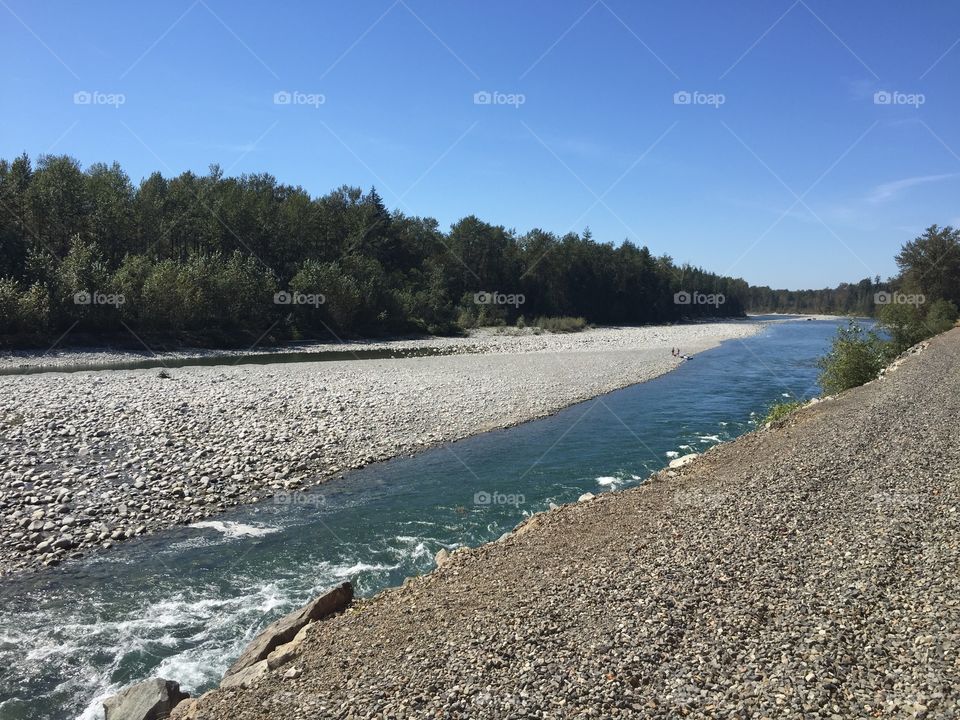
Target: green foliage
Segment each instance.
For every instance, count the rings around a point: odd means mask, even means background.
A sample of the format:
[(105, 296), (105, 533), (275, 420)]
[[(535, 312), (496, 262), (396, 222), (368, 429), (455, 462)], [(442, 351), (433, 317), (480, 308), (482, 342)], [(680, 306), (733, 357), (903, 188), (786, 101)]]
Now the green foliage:
[(944, 299), (940, 299), (930, 305), (925, 320), (925, 324), (932, 333), (936, 334), (947, 331), (955, 325), (960, 317), (957, 306), (951, 301)]
[(960, 306), (960, 230), (956, 230), (951, 227), (940, 228), (936, 225), (932, 225), (920, 236), (905, 244), (895, 259), (901, 271), (901, 284), (907, 292), (923, 294), (929, 303), (939, 300), (948, 300)]
[(889, 356), (887, 346), (874, 331), (866, 332), (852, 319), (846, 327), (839, 327), (830, 350), (818, 363), (821, 370), (818, 381), (825, 394), (832, 394), (861, 385), (876, 378)]
[(150, 319), (152, 326), (162, 330), (199, 332), (216, 335), (223, 332), (235, 331), (245, 335), (263, 334), (269, 327), (270, 319), (275, 313), (273, 298), (276, 288), (276, 281), (271, 272), (251, 257), (235, 252), (226, 258), (219, 253), (194, 255), (185, 264), (167, 260), (152, 265), (140, 258), (128, 257), (117, 275), (120, 286), (130, 292), (131, 298), (139, 300), (141, 312)]
[(863, 317), (874, 315), (876, 293), (891, 290), (890, 283), (883, 283), (877, 278), (864, 278), (856, 283), (842, 283), (835, 288), (800, 290), (772, 289), (766, 286), (760, 287), (753, 286), (748, 289), (748, 308), (750, 312), (761, 313), (782, 313), (848, 315)]
[(760, 424), (764, 425), (770, 423), (776, 423), (783, 420), (805, 404), (801, 401), (793, 401), (774, 404), (769, 410), (767, 414)]
[(50, 327), (50, 308), (49, 295), (46, 288), (38, 283), (24, 290), (14, 278), (0, 278), (0, 333), (11, 334), (17, 333), (30, 336), (44, 333)]
[(882, 326), (890, 335), (890, 354), (895, 356), (929, 336), (931, 332), (925, 327), (922, 313), (918, 305), (910, 304), (893, 303), (884, 306), (880, 313), (879, 319)]
[[(533, 325), (559, 333), (579, 330), (588, 324), (643, 324), (742, 315), (745, 309), (872, 312), (872, 295), (879, 289), (913, 286), (931, 302), (942, 299), (957, 303), (958, 231), (934, 227), (905, 247), (898, 257), (903, 276), (888, 284), (869, 279), (833, 290), (796, 293), (749, 287), (746, 281), (675, 263), (668, 255), (654, 257), (646, 247), (598, 242), (588, 230), (559, 236), (537, 228), (523, 234), (469, 215), (442, 231), (435, 220), (390, 211), (375, 190), (343, 187), (316, 198), (265, 173), (228, 178), (214, 165), (205, 176), (188, 172), (166, 179), (156, 172), (135, 185), (118, 165), (95, 164), (84, 170), (69, 156), (43, 156), (34, 164), (26, 155), (0, 163), (0, 331), (5, 342), (41, 336), (58, 337), (74, 327), (88, 333), (113, 333), (240, 342), (255, 342), (268, 332), (279, 338), (417, 332), (452, 334), (477, 325)], [(680, 290), (724, 297), (715, 304), (676, 302)], [(324, 299), (320, 302), (275, 302), (279, 291)], [(927, 327), (945, 327), (950, 313), (942, 307), (926, 318)], [(77, 293), (98, 293), (124, 302), (76, 302)], [(476, 297), (493, 294), (525, 298), (522, 302), (481, 302)]]
[(587, 327), (587, 321), (582, 317), (539, 317), (534, 320), (533, 325), (543, 330), (556, 333), (566, 333), (579, 332), (583, 330)]

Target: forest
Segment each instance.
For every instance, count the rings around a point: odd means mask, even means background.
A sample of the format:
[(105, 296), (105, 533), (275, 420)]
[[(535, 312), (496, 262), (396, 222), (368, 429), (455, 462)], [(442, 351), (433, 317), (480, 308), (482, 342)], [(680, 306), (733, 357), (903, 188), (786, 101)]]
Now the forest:
[[(5, 346), (42, 344), (67, 333), (86, 338), (135, 337), (153, 342), (228, 345), (410, 333), (455, 334), (477, 325), (526, 324), (559, 318), (580, 318), (592, 324), (643, 324), (741, 316), (746, 312), (803, 312), (873, 314), (875, 293), (930, 282), (930, 276), (903, 264), (901, 277), (882, 284), (878, 278), (827, 290), (791, 291), (749, 286), (744, 280), (715, 274), (627, 242), (618, 245), (595, 240), (589, 230), (560, 236), (539, 228), (522, 233), (468, 215), (443, 231), (436, 220), (389, 210), (373, 187), (368, 192), (344, 186), (318, 198), (263, 173), (229, 178), (215, 165), (203, 177), (188, 171), (169, 179), (156, 172), (135, 185), (119, 165), (98, 163), (85, 169), (70, 156), (21, 157), (0, 161), (0, 337)], [(957, 248), (958, 231), (930, 228), (940, 245)], [(958, 300), (955, 281), (942, 297)]]

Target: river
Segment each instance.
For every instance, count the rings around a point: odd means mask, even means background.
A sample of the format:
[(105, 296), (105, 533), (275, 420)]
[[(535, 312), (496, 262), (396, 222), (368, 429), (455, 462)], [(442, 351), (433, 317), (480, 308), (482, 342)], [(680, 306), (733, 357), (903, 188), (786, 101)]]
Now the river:
[(194, 695), (216, 685), (225, 669), (263, 626), (334, 584), (348, 578), (365, 597), (432, 568), (437, 550), (493, 541), (530, 514), (577, 499), (584, 492), (600, 493), (637, 485), (675, 456), (698, 452), (752, 430), (772, 403), (816, 395), (816, 359), (826, 351), (839, 321), (779, 321), (752, 338), (731, 341), (695, 357), (665, 376), (575, 405), (551, 417), (442, 446), (416, 456), (373, 465), (307, 493), (290, 493), (191, 527), (176, 528), (123, 544), (115, 549), (44, 572), (5, 581), (0, 588), (0, 719), (101, 718), (101, 699), (132, 682), (157, 675), (176, 680)]

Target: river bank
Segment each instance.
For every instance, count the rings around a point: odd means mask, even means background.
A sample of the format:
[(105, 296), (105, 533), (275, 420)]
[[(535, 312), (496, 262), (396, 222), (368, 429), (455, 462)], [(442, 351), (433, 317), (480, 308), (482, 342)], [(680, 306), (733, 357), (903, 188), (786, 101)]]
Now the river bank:
[[(355, 339), (336, 342), (315, 342), (291, 343), (278, 347), (254, 347), (242, 349), (185, 347), (172, 351), (154, 351), (140, 343), (138, 347), (82, 346), (57, 346), (42, 350), (0, 350), (0, 373), (11, 374), (21, 371), (124, 369), (124, 365), (140, 365), (148, 363), (157, 369), (196, 360), (199, 365), (222, 359), (224, 365), (240, 358), (262, 358), (266, 363), (273, 357), (300, 355), (305, 358), (342, 355), (342, 359), (353, 359), (352, 354), (393, 354), (416, 353), (441, 355), (479, 353), (507, 353), (629, 347), (633, 337), (656, 337), (659, 329), (696, 327), (738, 321), (733, 318), (676, 325), (633, 327), (598, 327), (567, 334), (553, 334), (534, 327), (517, 328), (511, 326), (474, 328), (461, 336), (423, 336), (376, 339)], [(750, 315), (748, 319), (764, 318), (774, 322), (801, 319), (836, 319), (828, 316), (778, 314), (774, 315)], [(680, 331), (680, 335), (672, 336), (681, 341), (687, 333)]]
[(454, 553), (437, 570), (310, 626), (294, 654), (247, 688), (220, 689), (175, 709), (173, 717), (199, 720), (287, 718), (458, 717), (950, 717), (960, 697), (956, 639), (960, 634), (960, 446), (955, 426), (960, 407), (960, 330), (952, 330), (872, 383), (800, 410), (780, 427), (750, 434), (713, 449), (682, 469), (664, 471), (642, 486), (541, 513), (503, 541)]
[(568, 405), (666, 373), (680, 362), (669, 353), (674, 346), (688, 353), (702, 352), (726, 339), (747, 337), (762, 329), (762, 324), (744, 321), (638, 328), (597, 328), (573, 335), (481, 333), (471, 350), (448, 355), (402, 359), (174, 368), (161, 378), (156, 370), (123, 370), (0, 377), (5, 402), (0, 420), (0, 570), (4, 573), (54, 564), (166, 526), (202, 521), (229, 508), (281, 493), (296, 493), (298, 489), (379, 460), (415, 453), (433, 445), (548, 415)]

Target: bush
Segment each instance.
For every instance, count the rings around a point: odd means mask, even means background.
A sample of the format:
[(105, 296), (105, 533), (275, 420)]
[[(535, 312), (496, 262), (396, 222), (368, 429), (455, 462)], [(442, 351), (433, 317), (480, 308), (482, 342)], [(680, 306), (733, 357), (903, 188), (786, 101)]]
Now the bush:
[(50, 329), (50, 305), (49, 294), (45, 285), (35, 284), (24, 291), (17, 281), (11, 278), (0, 278), (0, 333), (9, 334), (41, 335)]
[(928, 329), (934, 334), (938, 334), (946, 331), (952, 328), (956, 323), (958, 319), (958, 308), (952, 302), (942, 299), (931, 304), (926, 316), (925, 323)]
[(865, 383), (875, 379), (889, 356), (889, 348), (873, 331), (866, 332), (852, 319), (846, 328), (838, 328), (837, 334), (827, 355), (817, 361), (821, 371), (818, 381), (825, 394), (833, 394)]
[(42, 333), (50, 330), (50, 298), (48, 288), (44, 285), (35, 283), (21, 296), (19, 306), (19, 319), (21, 330), (31, 333)]
[(112, 285), (123, 295), (125, 300), (120, 309), (122, 318), (127, 322), (131, 322), (136, 325), (142, 322), (152, 323), (154, 318), (147, 316), (143, 294), (145, 285), (153, 269), (153, 264), (149, 257), (142, 255), (126, 255), (113, 276)]
[(225, 256), (216, 253), (195, 255), (183, 264), (168, 259), (152, 265), (132, 260), (124, 263), (116, 277), (122, 287), (126, 282), (133, 290), (140, 284), (140, 291), (134, 293), (134, 304), (139, 315), (151, 329), (182, 331), (201, 331), (208, 335), (235, 330), (254, 337), (266, 330), (277, 308), (272, 300), (277, 287), (275, 277), (254, 258), (237, 253)]
[(0, 333), (10, 333), (15, 332), (17, 328), (21, 291), (18, 283), (13, 278), (0, 278)]
[(891, 340), (891, 355), (895, 356), (916, 344), (931, 334), (924, 324), (923, 317), (917, 305), (894, 303), (883, 307), (879, 316), (881, 327), (889, 333)]
[(583, 330), (587, 327), (587, 321), (582, 317), (537, 317), (533, 324), (534, 326), (550, 332), (561, 333), (566, 333), (579, 332)]
[(772, 406), (763, 420), (760, 425), (765, 425), (769, 423), (775, 423), (783, 420), (805, 404), (801, 401), (786, 402), (777, 403)]

